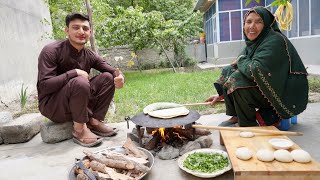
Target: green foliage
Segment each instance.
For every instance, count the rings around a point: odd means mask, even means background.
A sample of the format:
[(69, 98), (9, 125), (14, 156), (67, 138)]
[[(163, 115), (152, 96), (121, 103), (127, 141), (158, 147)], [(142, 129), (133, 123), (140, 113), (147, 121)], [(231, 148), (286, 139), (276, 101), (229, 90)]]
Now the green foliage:
[(271, 3), (271, 6), (278, 6), (282, 5), (286, 6), (287, 5), (287, 1), (290, 1), (288, 0), (273, 0), (275, 1)]
[[(287, 1), (292, 1), (290, 0), (274, 0), (271, 4), (271, 6), (273, 6), (286, 5), (287, 3)], [(249, 5), (252, 1), (253, 0), (247, 0), (245, 4), (245, 7)], [(260, 3), (260, 0), (254, 0), (258, 3)]]
[[(175, 49), (175, 59), (178, 63), (186, 59), (183, 48), (188, 38), (197, 35), (203, 31), (202, 26), (202, 16), (199, 12), (193, 13), (193, 4), (196, 0), (159, 0), (155, 1), (137, 0), (126, 1), (110, 0), (91, 0), (93, 15), (94, 28), (96, 41), (99, 47), (119, 46), (128, 45), (136, 53), (140, 50), (146, 48), (159, 47), (161, 43), (165, 50)], [(64, 39), (65, 37), (63, 30), (65, 26), (64, 17), (70, 12), (75, 11), (86, 12), (85, 1), (81, 0), (46, 0), (49, 4), (54, 36), (55, 39)], [(138, 60), (139, 55), (136, 60), (138, 65), (144, 64)]]
[(27, 93), (27, 88), (29, 87), (24, 88), (24, 84), (22, 84), (22, 85), (19, 96), (20, 98), (20, 106), (22, 110), (25, 106), (28, 98)]
[(309, 86), (309, 91), (312, 92), (316, 92), (320, 93), (320, 78), (318, 77), (310, 77), (308, 78)]
[[(252, 1), (253, 0), (247, 0), (245, 4), (245, 7), (249, 5)], [(260, 3), (260, 0), (254, 0), (258, 3)]]

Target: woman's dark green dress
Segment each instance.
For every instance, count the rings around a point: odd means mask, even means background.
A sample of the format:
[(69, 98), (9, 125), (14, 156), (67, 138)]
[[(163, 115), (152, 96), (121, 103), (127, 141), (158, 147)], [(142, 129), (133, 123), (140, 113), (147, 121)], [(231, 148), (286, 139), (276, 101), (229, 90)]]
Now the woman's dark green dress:
[(308, 100), (308, 87), (307, 72), (296, 50), (289, 40), (280, 32), (274, 17), (265, 7), (255, 7), (248, 12), (255, 12), (260, 15), (264, 22), (264, 28), (257, 38), (252, 42), (245, 36), (246, 46), (242, 53), (238, 56), (236, 64), (225, 67), (222, 71), (221, 77), (214, 84), (219, 94), (224, 95), (226, 107), (227, 115), (238, 117), (238, 122), (240, 126), (253, 126), (262, 125), (256, 119), (256, 109), (259, 112), (264, 120), (265, 125), (271, 125), (275, 123), (280, 119), (286, 119), (298, 114), (305, 110)]

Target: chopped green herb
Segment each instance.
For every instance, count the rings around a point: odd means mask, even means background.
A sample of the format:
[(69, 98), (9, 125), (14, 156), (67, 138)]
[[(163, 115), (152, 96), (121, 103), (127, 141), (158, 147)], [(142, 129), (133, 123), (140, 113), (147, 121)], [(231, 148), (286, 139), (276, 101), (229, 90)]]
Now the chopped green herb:
[(190, 154), (189, 154), (183, 163), (183, 166), (191, 170), (199, 172), (208, 173), (212, 173), (216, 171), (220, 170), (229, 165), (228, 158), (218, 153), (211, 153), (198, 152)]

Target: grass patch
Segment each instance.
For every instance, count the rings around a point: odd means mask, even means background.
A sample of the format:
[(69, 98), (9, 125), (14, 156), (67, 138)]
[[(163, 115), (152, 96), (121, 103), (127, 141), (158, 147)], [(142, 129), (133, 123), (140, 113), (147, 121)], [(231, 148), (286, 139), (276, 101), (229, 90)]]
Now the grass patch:
[[(143, 110), (144, 107), (152, 103), (159, 102), (173, 102), (182, 104), (185, 103), (193, 103), (202, 102), (210, 96), (217, 93), (213, 86), (213, 82), (217, 79), (220, 74), (219, 70), (214, 71), (212, 70), (206, 71), (180, 72), (174, 73), (171, 71), (153, 71), (131, 72), (125, 73), (126, 81), (125, 87), (116, 91), (115, 95), (116, 113), (112, 118), (109, 114), (106, 116), (109, 122), (118, 122), (123, 121), (125, 116), (129, 116), (132, 117)], [(192, 108), (198, 111), (207, 111), (214, 108), (207, 106), (203, 106), (199, 107), (194, 107)]]
[(309, 85), (309, 92), (315, 92), (320, 93), (320, 78), (318, 77), (308, 77)]

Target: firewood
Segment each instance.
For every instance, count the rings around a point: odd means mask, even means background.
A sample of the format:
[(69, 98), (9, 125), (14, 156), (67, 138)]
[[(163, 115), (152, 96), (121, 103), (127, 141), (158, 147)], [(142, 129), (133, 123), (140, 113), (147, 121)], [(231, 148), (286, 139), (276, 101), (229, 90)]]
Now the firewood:
[(124, 161), (119, 160), (109, 159), (104, 156), (100, 154), (95, 154), (91, 152), (87, 151), (84, 151), (84, 154), (90, 158), (91, 160), (95, 160), (106, 165), (106, 166), (114, 168), (127, 169), (133, 169), (135, 167), (133, 163), (132, 162)]
[(131, 153), (136, 157), (138, 157), (146, 159), (149, 157), (143, 152), (136, 147), (130, 138), (127, 138), (127, 140), (124, 144), (123, 147), (127, 150), (125, 151), (129, 151), (128, 155), (130, 153)]
[(94, 160), (90, 162), (90, 165), (92, 169), (103, 173), (107, 173), (110, 177), (111, 179), (116, 180), (131, 180), (135, 179), (131, 177), (124, 174), (117, 173), (114, 169), (107, 167), (105, 165)]
[(97, 171), (103, 173), (107, 174), (105, 173), (107, 173), (105, 169), (106, 166), (105, 165), (94, 160), (93, 159), (90, 163), (90, 166), (92, 170)]
[(147, 164), (149, 161), (143, 158), (141, 158), (130, 156), (124, 155), (124, 154), (112, 151), (106, 151), (101, 154), (110, 159), (111, 159), (127, 161), (133, 161), (137, 163), (143, 164)]
[(76, 180), (90, 180), (88, 176), (84, 174), (78, 174), (76, 178)]
[(203, 129), (195, 129), (195, 135), (205, 136), (208, 135), (212, 134), (211, 131)]
[[(131, 157), (123, 155), (124, 154), (109, 151), (103, 154), (106, 158), (111, 159), (122, 161), (124, 161), (129, 162), (134, 164), (134, 169), (138, 171), (144, 172), (144, 173), (149, 171), (150, 169), (150, 168), (142, 164), (145, 163), (145, 165), (148, 161), (142, 158)], [(141, 159), (138, 161), (142, 162), (140, 161), (144, 162), (142, 163), (137, 162), (138, 159)]]
[(190, 140), (193, 138), (193, 130), (192, 128), (186, 129), (179, 128), (175, 128), (174, 131), (179, 134), (179, 135), (184, 137)]
[(145, 146), (146, 149), (151, 150), (155, 149), (155, 148), (160, 141), (161, 140), (161, 136), (159, 132), (157, 131), (153, 136), (153, 137)]

